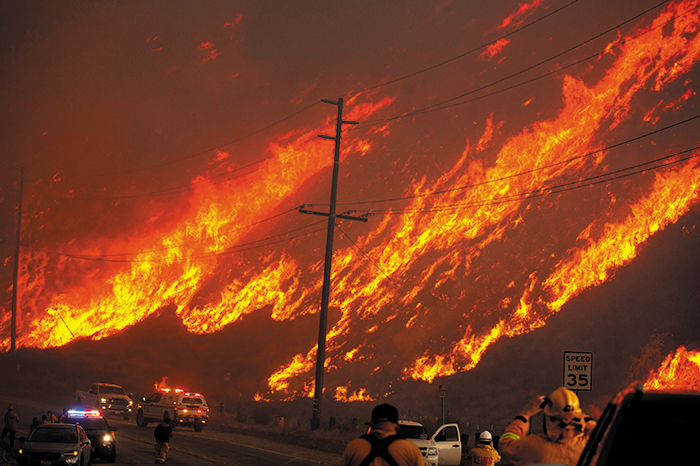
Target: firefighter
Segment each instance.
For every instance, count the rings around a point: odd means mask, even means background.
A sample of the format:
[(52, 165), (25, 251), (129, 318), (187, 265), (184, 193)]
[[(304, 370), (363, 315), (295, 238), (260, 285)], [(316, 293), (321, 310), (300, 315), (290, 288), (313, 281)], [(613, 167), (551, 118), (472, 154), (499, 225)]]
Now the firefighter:
[(397, 466), (425, 466), (423, 457), (417, 445), (409, 440), (400, 438), (396, 435), (398, 431), (398, 411), (394, 406), (387, 404), (380, 404), (373, 409), (371, 417), (371, 428), (370, 432), (357, 439), (351, 441), (346, 448), (340, 462), (340, 466), (356, 466), (363, 465), (384, 466), (388, 465)]
[(2, 429), (2, 433), (0, 437), (0, 440), (4, 441), (5, 436), (9, 433), (10, 448), (14, 448), (14, 441), (16, 433), (16, 426), (19, 422), (19, 418), (14, 410), (12, 405), (9, 405), (6, 413), (4, 416), (4, 428)]
[(156, 453), (155, 458), (155, 464), (164, 464), (166, 459), (166, 455), (169, 450), (169, 441), (172, 436), (172, 429), (170, 425), (170, 420), (169, 416), (165, 415), (162, 423), (158, 424), (154, 431), (155, 441), (156, 439), (155, 449)]
[[(537, 396), (529, 401), (518, 416), (511, 422), (500, 439), (499, 448), (503, 458), (513, 463), (514, 466), (523, 466), (540, 463), (557, 463), (575, 466), (596, 423), (593, 419), (585, 415), (581, 409), (577, 395), (563, 386), (551, 393), (549, 397)], [(540, 412), (544, 410), (544, 434), (529, 435), (531, 418)]]
[(492, 436), (489, 431), (483, 431), (480, 435), (474, 448), (470, 449), (470, 453), (472, 461), (472, 465), (485, 466), (492, 466), (501, 460), (501, 457), (497, 450), (492, 445)]

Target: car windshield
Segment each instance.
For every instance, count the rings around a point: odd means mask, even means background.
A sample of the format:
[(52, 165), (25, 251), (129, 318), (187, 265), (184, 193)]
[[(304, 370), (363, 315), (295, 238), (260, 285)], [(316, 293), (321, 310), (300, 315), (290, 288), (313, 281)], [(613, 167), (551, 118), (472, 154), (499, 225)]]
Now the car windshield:
[(31, 432), (27, 440), (30, 442), (40, 442), (63, 443), (78, 443), (78, 435), (75, 427), (65, 426), (67, 427), (61, 427), (43, 428), (40, 426), (36, 426)]
[(114, 394), (125, 395), (125, 391), (120, 387), (116, 386), (102, 386), (101, 390), (99, 391), (103, 394)]
[(201, 398), (187, 397), (183, 397), (182, 402), (184, 404), (195, 404), (199, 405), (203, 404), (203, 402)]
[(106, 421), (103, 417), (98, 417), (94, 416), (88, 417), (87, 416), (83, 417), (78, 416), (74, 417), (69, 416), (66, 421), (66, 423), (74, 424), (78, 424), (86, 430), (109, 430), (109, 427)]
[(423, 426), (404, 425), (400, 425), (399, 428), (398, 435), (403, 438), (410, 439), (429, 439), (427, 432)]

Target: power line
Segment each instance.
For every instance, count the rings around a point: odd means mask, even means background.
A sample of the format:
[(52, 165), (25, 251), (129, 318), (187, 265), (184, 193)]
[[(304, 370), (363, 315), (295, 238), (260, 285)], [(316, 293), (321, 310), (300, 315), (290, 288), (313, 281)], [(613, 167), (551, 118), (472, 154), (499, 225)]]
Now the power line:
[[(665, 161), (689, 152), (700, 150), (700, 145), (645, 162), (625, 167), (614, 171), (548, 187), (482, 201), (477, 201), (445, 205), (423, 209), (383, 210), (358, 210), (354, 212), (363, 212), (367, 215), (383, 215), (388, 214), (397, 215), (423, 213), (445, 212), (505, 203), (521, 201), (558, 194), (582, 188), (627, 178), (651, 170), (655, 170), (696, 158), (700, 156), (700, 152), (695, 154), (655, 166), (650, 165)], [(307, 233), (275, 241), (268, 241), (269, 239), (280, 237), (324, 223), (325, 219), (275, 235), (265, 239), (252, 241), (216, 251), (183, 257), (182, 259), (204, 258), (246, 251), (284, 242), (324, 230), (320, 228)], [(140, 261), (128, 260), (104, 259), (108, 256), (88, 256), (62, 253), (38, 249), (25, 245), (21, 246), (48, 254), (69, 258), (105, 262), (131, 263)], [(166, 263), (178, 262), (169, 260), (155, 262)]]
[(266, 222), (282, 216), (299, 209), (299, 205), (278, 214), (268, 217), (257, 222), (236, 228), (216, 235), (210, 236), (194, 241), (179, 243), (172, 246), (154, 249), (140, 251), (132, 253), (109, 254), (91, 255), (79, 255), (83, 258), (103, 258), (114, 257), (135, 256), (146, 253), (153, 253), (177, 249), (184, 246), (188, 246), (205, 242), (222, 237), (226, 236), (235, 232), (255, 227)]
[[(596, 150), (564, 160), (528, 170), (523, 171), (501, 177), (491, 179), (458, 187), (421, 194), (375, 200), (338, 203), (338, 205), (348, 206), (403, 201), (411, 199), (433, 196), (463, 190), (507, 180), (519, 177), (552, 168), (560, 165), (567, 164), (578, 159), (585, 158), (646, 138), (653, 135), (658, 134), (700, 118), (700, 114), (686, 119), (623, 141), (618, 143), (612, 144)], [(316, 206), (322, 206), (328, 204), (313, 204)]]
[[(673, 158), (679, 155), (700, 149), (700, 145), (673, 154), (611, 172), (553, 186), (496, 198), (486, 201), (461, 203), (446, 205), (425, 209), (404, 210), (366, 211), (358, 210), (358, 212), (365, 212), (369, 215), (390, 214), (409, 214), (453, 211), (468, 208), (479, 207), (528, 200), (532, 198), (542, 197), (578, 189), (630, 177), (651, 170), (655, 170), (696, 158), (700, 157), (700, 153), (675, 160), (657, 166), (649, 167), (649, 165)], [(630, 170), (636, 170), (629, 173), (621, 173)]]
[[(428, 67), (388, 81), (360, 89), (360, 90), (348, 92), (337, 97), (341, 97), (357, 94), (363, 92), (387, 86), (424, 73), (440, 67), (467, 56), (490, 45), (494, 44), (499, 41), (524, 30), (558, 13), (572, 5), (578, 2), (578, 0), (573, 1), (561, 7), (534, 21), (503, 35), (491, 41), (476, 47), (468, 51)], [(666, 3), (671, 0), (667, 0), (663, 3)]]
[[(268, 160), (278, 157), (280, 161), (287, 160), (293, 156), (279, 157), (276, 153), (225, 173), (213, 175), (205, 181), (168, 188), (161, 190), (135, 194), (118, 196), (102, 195), (89, 195), (90, 198), (121, 199), (136, 199), (134, 198), (174, 195), (193, 191), (200, 186), (212, 186), (228, 182), (254, 173), (260, 168), (256, 168), (248, 172), (232, 176), (232, 174), (240, 171), (260, 164)], [(302, 141), (296, 144), (301, 147), (317, 139), (313, 137), (310, 137)], [(211, 179), (224, 178), (213, 182), (212, 183)], [(73, 195), (73, 198), (81, 196)], [(89, 197), (87, 195), (82, 197)]]
[[(359, 90), (347, 92), (337, 97), (347, 96), (387, 86), (410, 78), (440, 67), (471, 54), (492, 44), (498, 41), (522, 31), (560, 12), (578, 2), (580, 0), (574, 0), (550, 12), (542, 17), (522, 26), (491, 41), (474, 48), (468, 51), (441, 62), (392, 80), (363, 88)], [(100, 177), (134, 173), (163, 167), (201, 156), (216, 150), (220, 150), (226, 147), (237, 143), (274, 127), (312, 108), (321, 102), (317, 101), (299, 110), (266, 126), (223, 144), (183, 157), (170, 160), (159, 164), (119, 171), (98, 174), (82, 175), (73, 175), (76, 176), (85, 176)]]
[(159, 168), (181, 162), (187, 160), (215, 151), (242, 141), (248, 138), (265, 131), (278, 125), (310, 109), (320, 103), (320, 102), (315, 102), (305, 107), (300, 110), (278, 120), (264, 127), (247, 134), (231, 141), (209, 149), (204, 150), (188, 156), (149, 166), (115, 172), (87, 175), (81, 175), (84, 176), (94, 176), (98, 177), (105, 176), (110, 176), (122, 174), (126, 174)]
[(389, 280), (398, 290), (400, 287), (388, 274), (384, 272), (382, 268), (371, 259), (354, 241), (350, 238), (348, 234), (343, 231), (338, 225), (337, 228), (352, 244), (370, 263), (385, 276), (385, 278)]
[[(500, 79), (462, 94), (434, 104), (396, 116), (380, 119), (366, 120), (357, 129), (377, 124), (429, 113), (450, 108), (479, 100), (496, 95), (553, 75), (558, 74), (567, 69), (599, 56), (605, 49), (570, 64), (528, 80), (470, 99), (448, 105), (446, 104), (488, 88), (517, 76), (540, 66), (572, 51), (619, 28), (668, 2), (667, 0), (643, 12), (577, 45), (539, 62)], [(618, 48), (625, 44), (666, 25), (676, 19), (689, 13), (700, 7), (697, 6), (672, 18), (668, 21), (656, 27), (625, 40), (616, 43), (613, 47)]]
[[(510, 79), (564, 55), (633, 21), (668, 2), (670, 0), (664, 0), (656, 5), (581, 43), (544, 60), (510, 75), (463, 94), (420, 109), (396, 116), (382, 119), (366, 120), (355, 129), (363, 128), (379, 123), (386, 122), (445, 109), (471, 102), (495, 95), (532, 82), (557, 73), (595, 57), (599, 55), (598, 53), (551, 72), (512, 86), (465, 101), (447, 106), (443, 105)], [(99, 197), (111, 199), (128, 199), (179, 194), (192, 191), (200, 184), (197, 183), (187, 184), (161, 190), (122, 196), (90, 195), (92, 197)], [(219, 184), (254, 173), (257, 169), (231, 177), (231, 174), (260, 164), (277, 156), (271, 155), (226, 173), (215, 175), (211, 178), (227, 177), (215, 183), (201, 182), (202, 185)], [(316, 102), (295, 113), (261, 129), (219, 147), (206, 150), (179, 160), (184, 160), (216, 150), (239, 141), (270, 128), (303, 112), (321, 102)], [(392, 81), (362, 89), (365, 90), (372, 89), (408, 78), (443, 65), (474, 52), (493, 42), (489, 42), (472, 50), (430, 67)], [(497, 40), (522, 30), (572, 5), (579, 0), (575, 0), (539, 19), (505, 35)], [(132, 173), (142, 169), (136, 169), (119, 172), (111, 174)], [(156, 165), (147, 168), (163, 167), (171, 162)], [(314, 138), (310, 138), (300, 144), (301, 146), (309, 142)], [(623, 41), (615, 46), (623, 45), (627, 41)], [(695, 7), (684, 14), (689, 12), (699, 7)]]
[[(190, 259), (207, 258), (241, 252), (249, 250), (289, 241), (303, 236), (307, 236), (322, 230), (323, 228), (306, 233), (276, 241), (267, 241), (270, 239), (288, 235), (288, 234), (315, 226), (325, 222), (321, 220), (308, 225), (293, 229), (264, 239), (252, 241), (227, 248), (215, 251), (187, 256), (182, 257), (180, 260), (149, 260), (149, 262), (163, 263), (167, 264), (184, 261)], [(126, 259), (105, 259), (106, 256), (91, 256), (75, 254), (69, 254), (52, 251), (48, 251), (27, 245), (22, 245), (23, 247), (50, 255), (75, 259), (100, 262), (123, 263), (141, 263), (141, 261)]]

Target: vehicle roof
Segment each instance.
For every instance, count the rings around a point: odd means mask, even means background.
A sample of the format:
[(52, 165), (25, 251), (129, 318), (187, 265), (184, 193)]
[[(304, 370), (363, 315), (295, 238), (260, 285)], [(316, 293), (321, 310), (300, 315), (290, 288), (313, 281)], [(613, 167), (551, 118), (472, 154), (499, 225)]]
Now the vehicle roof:
[(420, 423), (415, 421), (405, 420), (399, 420), (398, 423), (399, 425), (414, 426), (418, 426), (422, 427), (424, 426)]
[(70, 423), (48, 423), (46, 424), (39, 424), (32, 429), (43, 429), (70, 428), (74, 428), (78, 427), (74, 424)]

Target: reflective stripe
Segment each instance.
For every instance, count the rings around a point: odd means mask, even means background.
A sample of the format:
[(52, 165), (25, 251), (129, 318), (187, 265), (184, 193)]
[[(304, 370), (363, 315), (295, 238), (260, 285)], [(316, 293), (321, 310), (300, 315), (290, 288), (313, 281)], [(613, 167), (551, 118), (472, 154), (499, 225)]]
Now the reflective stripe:
[(511, 438), (515, 440), (520, 440), (520, 438), (517, 434), (510, 432), (506, 432), (508, 433), (504, 433), (500, 438), (500, 441), (502, 441), (506, 439)]

